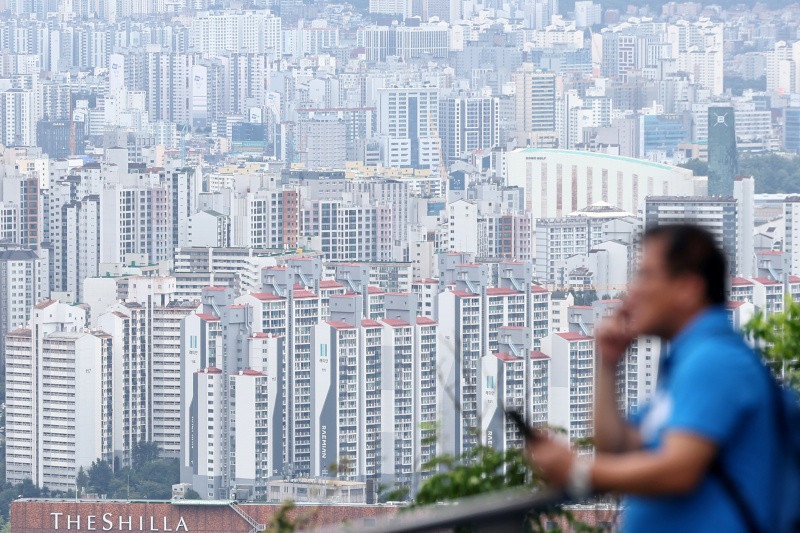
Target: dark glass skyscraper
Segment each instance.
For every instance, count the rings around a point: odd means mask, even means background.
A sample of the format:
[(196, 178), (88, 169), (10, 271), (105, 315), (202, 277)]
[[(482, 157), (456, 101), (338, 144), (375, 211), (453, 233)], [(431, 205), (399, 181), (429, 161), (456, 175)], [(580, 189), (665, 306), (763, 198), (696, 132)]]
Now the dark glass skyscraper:
[(734, 179), (738, 172), (738, 156), (736, 142), (734, 111), (732, 107), (709, 107), (708, 112), (708, 138), (709, 176), (708, 189), (709, 195), (720, 196), (732, 196)]

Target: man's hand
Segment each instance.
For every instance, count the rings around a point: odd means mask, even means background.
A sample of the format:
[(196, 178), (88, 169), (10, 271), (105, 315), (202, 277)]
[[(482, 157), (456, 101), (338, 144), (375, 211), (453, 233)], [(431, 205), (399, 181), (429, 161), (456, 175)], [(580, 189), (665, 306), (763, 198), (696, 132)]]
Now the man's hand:
[(624, 303), (613, 315), (601, 321), (595, 330), (595, 343), (601, 363), (606, 366), (614, 369), (633, 340), (637, 337), (637, 333), (632, 326), (630, 314)]
[(529, 461), (540, 473), (543, 479), (551, 485), (562, 489), (567, 485), (572, 467), (575, 460), (575, 456), (568, 446), (540, 432), (541, 437), (528, 442), (526, 449)]

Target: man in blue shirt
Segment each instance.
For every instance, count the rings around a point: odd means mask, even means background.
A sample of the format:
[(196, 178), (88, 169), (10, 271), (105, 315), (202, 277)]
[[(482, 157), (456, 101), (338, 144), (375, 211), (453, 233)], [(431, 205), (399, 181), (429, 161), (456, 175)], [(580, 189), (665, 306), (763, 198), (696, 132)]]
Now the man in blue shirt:
[[(644, 234), (641, 264), (623, 307), (596, 330), (597, 359), (594, 420), (596, 455), (592, 462), (579, 460), (564, 446), (551, 438), (538, 438), (528, 445), (532, 460), (546, 479), (581, 499), (594, 490), (628, 494), (623, 530), (630, 532), (706, 532), (749, 533), (744, 516), (724, 488), (712, 465), (726, 472), (758, 522), (759, 530), (768, 530), (776, 498), (773, 491), (779, 449), (769, 381), (756, 355), (730, 326), (725, 308), (726, 261), (710, 233), (693, 226), (676, 225), (654, 228)], [(661, 362), (657, 394), (634, 420), (624, 420), (618, 413), (616, 401), (616, 369), (631, 341), (640, 335), (655, 335), (669, 342), (669, 352)]]

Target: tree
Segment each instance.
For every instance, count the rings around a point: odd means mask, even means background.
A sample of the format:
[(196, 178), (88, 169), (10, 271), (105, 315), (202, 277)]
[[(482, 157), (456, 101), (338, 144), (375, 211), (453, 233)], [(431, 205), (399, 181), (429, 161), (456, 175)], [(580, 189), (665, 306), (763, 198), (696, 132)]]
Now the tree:
[(528, 484), (528, 475), (530, 471), (525, 462), (522, 451), (514, 448), (502, 451), (497, 450), (489, 446), (480, 445), (472, 448), (460, 457), (447, 454), (436, 457), (425, 465), (425, 469), (441, 469), (441, 472), (433, 475), (422, 484), (414, 502), (414, 506), (422, 506)]
[(76, 482), (78, 489), (83, 489), (87, 487), (89, 483), (89, 479), (83, 467), (80, 467), (76, 478)]
[(132, 449), (132, 465), (134, 470), (138, 470), (146, 463), (158, 460), (160, 453), (159, 445), (154, 442), (138, 441), (140, 442), (135, 443)]
[(709, 172), (708, 163), (703, 161), (699, 159), (693, 159), (681, 164), (677, 166), (679, 166), (693, 171), (694, 176), (708, 176)]
[(110, 466), (106, 461), (99, 459), (91, 463), (88, 473), (88, 484), (92, 489), (95, 492), (99, 494), (107, 494), (114, 474)]
[[(441, 471), (427, 479), (420, 488), (412, 507), (425, 506), (515, 487), (529, 486), (533, 488), (542, 486), (542, 482), (530, 469), (525, 459), (524, 451), (516, 448), (497, 450), (490, 446), (480, 445), (471, 449), (460, 457), (445, 455), (435, 458), (425, 466), (427, 468), (438, 467)], [(563, 509), (557, 509), (537, 516), (532, 516), (528, 525), (530, 531), (537, 532), (551, 531), (558, 533), (561, 529), (551, 529), (546, 527), (546, 522), (555, 517), (562, 517), (574, 530), (589, 533), (596, 533), (602, 530), (577, 521), (571, 513)], [(469, 531), (463, 528), (456, 528), (457, 533)]]
[(739, 174), (755, 176), (755, 193), (800, 193), (800, 157), (787, 157), (772, 153), (756, 155), (745, 155), (739, 159)]
[(744, 328), (745, 334), (751, 337), (759, 351), (778, 377), (795, 388), (800, 390), (800, 302), (794, 302), (788, 294), (785, 299), (784, 311), (765, 316), (762, 312), (757, 313)]
[(195, 491), (196, 490), (189, 488), (186, 492), (184, 496), (184, 499), (189, 500), (200, 500), (202, 499), (199, 493)]

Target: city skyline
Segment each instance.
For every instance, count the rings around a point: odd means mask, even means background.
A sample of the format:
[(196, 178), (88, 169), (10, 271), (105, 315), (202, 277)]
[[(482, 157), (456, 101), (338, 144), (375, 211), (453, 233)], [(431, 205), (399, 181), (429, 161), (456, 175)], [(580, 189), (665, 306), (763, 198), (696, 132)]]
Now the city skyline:
[[(140, 466), (143, 444), (173, 469), (164, 476), (180, 499), (190, 491), (205, 500), (277, 501), (289, 494), (326, 501), (319, 483), (338, 481), (335, 498), (371, 505), (394, 490), (412, 500), (426, 480), (444, 467), (436, 459), (464, 456), (477, 447), (521, 448), (524, 441), (506, 410), (515, 409), (534, 425), (562, 428), (568, 441), (590, 456), (595, 385), (595, 326), (618, 309), (636, 272), (643, 231), (664, 224), (695, 223), (712, 233), (728, 261), (727, 318), (739, 329), (754, 315), (783, 312), (785, 295), (800, 299), (800, 189), (787, 170), (752, 172), (764, 161), (800, 167), (800, 6), (777, 9), (682, 2), (621, 6), (592, 1), (372, 0), (359, 7), (347, 3), (259, 0), (249, 3), (201, 0), (0, 0), (0, 359), (5, 387), (3, 439), (5, 482), (46, 487), (60, 496), (88, 492), (83, 474), (101, 461), (113, 475)], [(663, 345), (658, 338), (640, 338), (629, 347), (617, 371), (617, 407), (633, 417), (655, 392)], [(154, 500), (173, 497), (162, 486)]]

